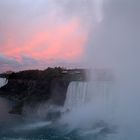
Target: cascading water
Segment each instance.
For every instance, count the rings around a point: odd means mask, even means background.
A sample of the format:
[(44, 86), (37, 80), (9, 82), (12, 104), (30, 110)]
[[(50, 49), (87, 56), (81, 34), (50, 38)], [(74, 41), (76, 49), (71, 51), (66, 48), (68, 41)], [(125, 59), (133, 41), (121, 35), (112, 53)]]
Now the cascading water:
[(113, 79), (111, 75), (111, 74), (106, 73), (106, 71), (104, 70), (97, 70), (99, 71), (94, 71), (94, 75), (96, 75), (91, 79), (93, 80), (87, 81), (74, 81), (69, 84), (66, 96), (65, 105), (64, 103), (64, 108), (70, 110), (89, 103), (89, 102), (93, 102), (97, 100), (102, 100), (102, 104), (105, 106), (108, 106), (112, 101), (112, 93), (111, 95), (110, 91), (113, 85)]
[(64, 108), (69, 109), (71, 110), (72, 108), (77, 107), (81, 105), (86, 103), (86, 101), (87, 103), (91, 95), (89, 94), (88, 93), (89, 87), (88, 89), (89, 84), (86, 82), (74, 82), (74, 81), (70, 83), (68, 87), (67, 94), (65, 102)]

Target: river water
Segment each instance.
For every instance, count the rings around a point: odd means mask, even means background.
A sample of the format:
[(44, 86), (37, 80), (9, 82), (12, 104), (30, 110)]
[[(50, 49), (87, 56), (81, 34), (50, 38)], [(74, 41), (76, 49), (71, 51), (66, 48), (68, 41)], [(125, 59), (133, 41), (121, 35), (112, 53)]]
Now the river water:
[(28, 120), (22, 116), (14, 115), (8, 113), (9, 109), (11, 109), (12, 103), (6, 99), (0, 98), (0, 140), (64, 140), (75, 139), (79, 139), (76, 133), (77, 132), (72, 132), (68, 133), (64, 126), (61, 126), (57, 124), (49, 122), (50, 121), (38, 120), (34, 121)]
[[(90, 110), (86, 110), (88, 111), (86, 112), (83, 111), (83, 107), (81, 108), (78, 107), (77, 110), (72, 111), (68, 112), (61, 117), (61, 118), (56, 121), (47, 121), (46, 119), (42, 118), (33, 117), (33, 115), (31, 115), (31, 117), (24, 115), (15, 115), (7, 113), (9, 112), (9, 111), (12, 107), (14, 103), (4, 98), (0, 98), (0, 140), (88, 140), (102, 140), (106, 139), (106, 136), (110, 134), (114, 133), (114, 129), (110, 124), (110, 126), (106, 123), (102, 121), (98, 122), (93, 118), (89, 117)], [(82, 125), (84, 126), (80, 125), (80, 127), (71, 126), (70, 124), (77, 124), (84, 124)], [(73, 87), (76, 83), (69, 87), (73, 89)], [(84, 117), (86, 118), (81, 118), (80, 114)], [(80, 120), (85, 120), (81, 123)], [(42, 109), (45, 111), (47, 108)], [(88, 119), (92, 119), (94, 121), (92, 121)], [(66, 99), (66, 103), (67, 105), (67, 101)], [(82, 99), (81, 97), (79, 100)], [(81, 88), (81, 86), (78, 87)], [(68, 93), (71, 94), (71, 92)], [(86, 107), (89, 108), (89, 106)], [(78, 114), (78, 116), (75, 115)], [(84, 91), (83, 94), (84, 96)], [(89, 124), (90, 121), (90, 125)], [(87, 126), (86, 125), (87, 122)]]
[[(66, 108), (65, 112), (62, 112), (62, 116), (58, 119), (54, 121), (54, 120), (51, 121), (46, 118), (42, 117), (38, 117), (36, 113), (38, 113), (42, 114), (48, 109), (46, 105), (40, 107), (42, 108), (37, 108), (35, 113), (28, 112), (28, 114), (18, 115), (14, 115), (8, 113), (14, 104), (14, 103), (4, 98), (0, 98), (0, 140), (132, 140), (134, 137), (134, 140), (139, 140), (140, 136), (139, 126), (139, 119), (137, 120), (130, 119), (127, 113), (124, 118), (117, 115), (113, 110), (115, 109), (114, 105), (116, 100), (119, 103), (116, 97), (112, 101), (112, 96), (109, 91), (107, 87), (108, 87), (108, 82), (107, 85), (99, 82), (94, 88), (96, 93), (101, 93), (95, 96), (89, 94), (91, 87), (89, 83), (81, 82), (73, 82), (69, 85), (68, 89), (64, 107)], [(63, 111), (63, 108), (60, 108), (60, 111)], [(119, 115), (122, 114), (119, 110)], [(132, 113), (132, 110), (128, 111)], [(107, 110), (109, 109), (111, 105), (111, 109)], [(138, 116), (134, 118), (139, 118)], [(134, 114), (134, 112), (131, 116)]]

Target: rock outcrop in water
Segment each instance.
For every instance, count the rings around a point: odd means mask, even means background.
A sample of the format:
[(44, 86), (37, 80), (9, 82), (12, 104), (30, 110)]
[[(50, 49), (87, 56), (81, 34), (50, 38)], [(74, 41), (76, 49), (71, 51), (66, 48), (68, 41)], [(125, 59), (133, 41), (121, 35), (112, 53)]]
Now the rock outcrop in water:
[(8, 81), (8, 84), (1, 88), (0, 89), (0, 96), (3, 96), (9, 99), (13, 100), (17, 102), (16, 106), (9, 112), (11, 113), (16, 113), (21, 114), (23, 106), (26, 105), (34, 106), (43, 102), (49, 101), (53, 104), (60, 105), (60, 106), (64, 104), (65, 99), (68, 86), (71, 81), (78, 81), (85, 80), (85, 71), (82, 69), (75, 69), (69, 70), (58, 67), (59, 68), (49, 68), (43, 71), (37, 70), (30, 70), (7, 74), (1, 75), (7, 77)]

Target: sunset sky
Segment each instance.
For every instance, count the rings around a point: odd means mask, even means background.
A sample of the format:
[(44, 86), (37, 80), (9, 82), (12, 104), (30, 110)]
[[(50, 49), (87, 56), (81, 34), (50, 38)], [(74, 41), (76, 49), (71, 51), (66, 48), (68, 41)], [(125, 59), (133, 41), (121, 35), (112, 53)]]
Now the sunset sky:
[(82, 1), (82, 5), (79, 5), (78, 1), (74, 3), (70, 0), (64, 1), (60, 0), (59, 2), (56, 0), (0, 0), (0, 72), (11, 70), (16, 70), (40, 68), (39, 69), (45, 68), (49, 66), (68, 66), (66, 65), (76, 66), (80, 63), (88, 38), (88, 34), (86, 29), (86, 25), (82, 17), (87, 15), (85, 7), (81, 7), (85, 4), (85, 0), (80, 1), (80, 4)]
[[(103, 65), (107, 66), (106, 61), (114, 64), (118, 64), (118, 62), (114, 63), (113, 61), (111, 62), (112, 53), (108, 52), (114, 52), (114, 56), (117, 61), (121, 58), (120, 63), (123, 59), (122, 56), (130, 56), (129, 52), (130, 53), (136, 51), (135, 56), (139, 51), (137, 47), (133, 48), (129, 45), (133, 44), (133, 46), (139, 42), (139, 31), (138, 33), (139, 25), (139, 0), (130, 0), (81, 0), (0, 0), (0, 72), (12, 70), (16, 71), (20, 70), (29, 69), (43, 69), (51, 66), (76, 67), (84, 67), (86, 63), (90, 67), (92, 67), (88, 64), (94, 64), (95, 67), (103, 67)], [(118, 57), (117, 50), (120, 50), (120, 55), (124, 50), (124, 53), (129, 53)], [(115, 50), (113, 46), (122, 46), (122, 48)]]

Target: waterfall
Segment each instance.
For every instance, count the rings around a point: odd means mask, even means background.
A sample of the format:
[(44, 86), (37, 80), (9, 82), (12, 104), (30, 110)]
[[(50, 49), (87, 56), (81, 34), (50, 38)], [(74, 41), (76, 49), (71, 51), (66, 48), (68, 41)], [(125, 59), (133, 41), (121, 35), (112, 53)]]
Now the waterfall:
[(71, 109), (74, 107), (80, 106), (81, 104), (85, 103), (88, 99), (87, 92), (88, 94), (87, 90), (88, 92), (88, 83), (86, 82), (74, 82), (74, 81), (70, 83), (68, 87), (66, 98), (64, 108)]
[(0, 78), (0, 88), (4, 86), (8, 83), (8, 80), (5, 78)]
[(96, 80), (94, 81), (89, 82), (83, 81), (74, 81), (69, 84), (68, 88), (65, 102), (64, 107), (66, 109), (70, 110), (77, 107), (84, 105), (92, 101), (93, 102), (101, 101), (99, 102), (101, 102), (103, 106), (109, 107), (113, 100), (112, 101), (112, 96), (110, 91), (112, 84), (112, 82), (110, 81), (106, 81)]

